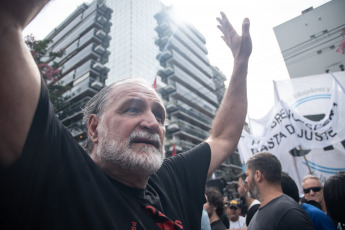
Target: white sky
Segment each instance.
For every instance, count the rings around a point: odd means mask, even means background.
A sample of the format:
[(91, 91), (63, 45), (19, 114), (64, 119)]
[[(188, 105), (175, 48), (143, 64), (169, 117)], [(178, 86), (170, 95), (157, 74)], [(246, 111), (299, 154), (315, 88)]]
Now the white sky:
[[(241, 25), (244, 17), (248, 17), (252, 23), (250, 28), (253, 44), (253, 51), (250, 60), (248, 78), (248, 116), (251, 118), (259, 118), (266, 114), (273, 105), (274, 100), (273, 89), (273, 81), (284, 80), (289, 78), (287, 70), (280, 51), (279, 46), (272, 28), (300, 15), (302, 11), (312, 6), (315, 8), (329, 1), (330, 0), (291, 0), (287, 1), (267, 0), (211, 0), (162, 0), (162, 2), (168, 5), (173, 5), (181, 18), (195, 26), (205, 37), (207, 42), (206, 46), (209, 52), (208, 56), (212, 65), (218, 66), (221, 71), (230, 79), (232, 68), (232, 56), (231, 52), (220, 37), (221, 33), (216, 26), (217, 24), (216, 17), (218, 17), (220, 11), (225, 12), (236, 30), (241, 34)], [(37, 39), (42, 39), (57, 26), (71, 13), (81, 4), (86, 1), (80, 0), (52, 0), (35, 19), (24, 31), (24, 35), (33, 34)]]

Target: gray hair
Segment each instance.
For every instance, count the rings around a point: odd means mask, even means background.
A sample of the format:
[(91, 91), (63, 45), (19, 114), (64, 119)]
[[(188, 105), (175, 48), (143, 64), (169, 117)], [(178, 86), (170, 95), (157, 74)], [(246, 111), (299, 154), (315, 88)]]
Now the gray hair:
[[(108, 86), (106, 86), (94, 96), (89, 100), (83, 109), (83, 121), (86, 125), (88, 128), (88, 121), (89, 117), (93, 114), (97, 114), (97, 117), (101, 117), (105, 110), (105, 108), (107, 108), (109, 104), (109, 96), (111, 91), (115, 88), (127, 83), (133, 84), (137, 84), (152, 90), (155, 91), (144, 79), (140, 78), (127, 78), (122, 80), (121, 80), (111, 84)], [(93, 146), (93, 143), (90, 138), (88, 134), (86, 139), (82, 144), (82, 146), (87, 153), (91, 154)]]
[(320, 184), (322, 187), (322, 183), (319, 177), (318, 177), (315, 175), (309, 174), (303, 178), (302, 183), (302, 188), (304, 183), (307, 179), (312, 179), (317, 180)]

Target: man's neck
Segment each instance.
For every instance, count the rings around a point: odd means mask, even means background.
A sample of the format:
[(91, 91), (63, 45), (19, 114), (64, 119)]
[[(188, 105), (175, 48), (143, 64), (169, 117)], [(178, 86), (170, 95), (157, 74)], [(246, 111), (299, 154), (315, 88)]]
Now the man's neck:
[(102, 162), (97, 154), (93, 153), (91, 157), (97, 166), (98, 165), (101, 169), (102, 171), (112, 178), (121, 183), (129, 187), (143, 189), (146, 187), (150, 175), (144, 175), (143, 173), (133, 172), (129, 170), (124, 169), (120, 169), (108, 162)]
[(265, 185), (261, 188), (259, 200), (261, 204), (260, 203), (260, 207), (262, 207), (264, 206), (272, 200), (282, 195), (283, 194), (282, 191), (281, 186), (278, 184), (267, 184)]
[(237, 222), (239, 220), (239, 216), (237, 219), (230, 219), (231, 222)]
[(219, 216), (215, 214), (213, 214), (210, 218), (209, 216), (210, 223), (212, 223), (216, 221), (220, 220)]
[(246, 196), (245, 199), (248, 206), (248, 209), (254, 201), (255, 199), (252, 198), (248, 196)]
[(322, 210), (322, 211), (326, 213), (327, 212), (325, 203), (324, 198), (320, 203)]

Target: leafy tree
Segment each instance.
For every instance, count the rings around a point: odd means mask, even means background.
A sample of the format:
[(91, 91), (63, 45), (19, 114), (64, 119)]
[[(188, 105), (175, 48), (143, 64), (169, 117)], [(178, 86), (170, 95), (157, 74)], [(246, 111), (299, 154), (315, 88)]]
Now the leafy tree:
[(29, 48), (32, 55), (37, 65), (41, 75), (47, 85), (49, 91), (50, 99), (56, 111), (60, 109), (63, 102), (62, 93), (63, 93), (70, 88), (67, 86), (63, 86), (61, 81), (59, 82), (61, 75), (61, 71), (62, 67), (55, 61), (55, 59), (63, 56), (66, 50), (62, 49), (57, 52), (48, 52), (47, 48), (52, 42), (52, 40), (46, 39), (40, 40), (36, 40), (34, 36), (31, 34), (25, 37), (25, 43)]

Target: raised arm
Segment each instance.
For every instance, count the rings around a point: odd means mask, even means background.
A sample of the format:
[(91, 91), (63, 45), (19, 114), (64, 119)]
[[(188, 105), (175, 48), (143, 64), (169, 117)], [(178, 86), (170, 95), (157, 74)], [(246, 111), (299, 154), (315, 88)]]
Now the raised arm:
[(246, 81), (249, 57), (252, 50), (252, 44), (249, 29), (250, 24), (248, 18), (244, 19), (242, 26), (242, 36), (238, 35), (228, 20), (225, 14), (221, 11), (221, 18), (217, 18), (219, 23), (218, 27), (223, 34), (223, 39), (232, 52), (234, 59), (234, 64), (233, 71), (230, 82), (218, 111), (213, 121), (212, 129), (210, 137), (205, 141), (209, 143), (211, 150), (211, 161), (208, 173), (210, 174), (227, 158), (234, 152), (237, 146), (243, 127), (247, 111), (247, 92)]
[(22, 30), (37, 14), (49, 0), (0, 0), (0, 112), (1, 127), (0, 130), (0, 169), (6, 168), (19, 158), (32, 121), (33, 117), (38, 101), (40, 90), (40, 74), (32, 57), (22, 38)]

